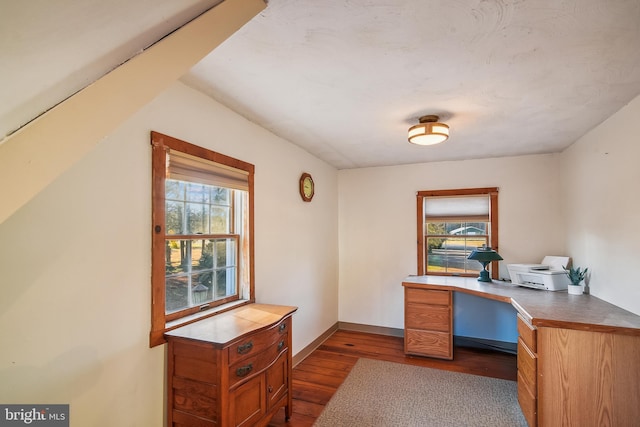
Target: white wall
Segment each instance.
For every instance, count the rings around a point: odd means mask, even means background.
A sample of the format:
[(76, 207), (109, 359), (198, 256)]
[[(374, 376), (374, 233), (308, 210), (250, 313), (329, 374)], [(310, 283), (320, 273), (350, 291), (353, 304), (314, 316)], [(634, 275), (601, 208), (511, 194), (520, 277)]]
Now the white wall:
[(640, 315), (640, 287), (635, 266), (640, 256), (640, 171), (640, 95), (619, 111), (579, 140), (563, 153), (561, 167), (563, 174), (565, 207), (568, 217), (566, 232), (567, 245), (576, 265), (589, 268), (591, 274), (589, 284), (592, 294), (635, 313)]
[(482, 187), (499, 187), (499, 229), (500, 253), (505, 261), (500, 263), (501, 277), (508, 278), (506, 263), (540, 262), (544, 255), (562, 255), (565, 251), (562, 215), (560, 209), (559, 154), (421, 164), (339, 171), (340, 263), (339, 317), (341, 321), (396, 328), (403, 328), (403, 290), (400, 282), (408, 275), (417, 273), (416, 191)]
[[(256, 289), (257, 301), (298, 306), (293, 329), (294, 354), (311, 342), (338, 320), (337, 285), (337, 171), (311, 155), (255, 125), (199, 93), (177, 82), (102, 141), (93, 151), (0, 225), (0, 264), (3, 296), (0, 300), (0, 403), (70, 403), (72, 426), (162, 426), (164, 417), (164, 346), (149, 349), (150, 312), (150, 279), (151, 151), (148, 134), (152, 129), (252, 163), (256, 166)], [(298, 179), (303, 170), (312, 174), (318, 190), (311, 204), (302, 202), (298, 193)]]

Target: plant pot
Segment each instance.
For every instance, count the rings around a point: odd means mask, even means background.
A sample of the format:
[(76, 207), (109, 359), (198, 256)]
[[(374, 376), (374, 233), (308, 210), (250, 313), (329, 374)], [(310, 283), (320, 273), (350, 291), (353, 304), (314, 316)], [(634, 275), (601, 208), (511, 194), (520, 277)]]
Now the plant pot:
[(579, 295), (583, 294), (583, 289), (581, 285), (574, 285), (570, 284), (572, 285), (568, 285), (568, 294), (573, 295)]

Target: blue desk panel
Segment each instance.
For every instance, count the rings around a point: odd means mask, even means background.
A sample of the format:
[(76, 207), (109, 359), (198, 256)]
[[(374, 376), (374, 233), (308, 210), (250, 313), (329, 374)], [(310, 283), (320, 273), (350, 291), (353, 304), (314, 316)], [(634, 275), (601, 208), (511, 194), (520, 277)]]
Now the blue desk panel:
[(453, 291), (453, 334), (457, 336), (483, 339), (513, 343), (517, 343), (517, 311), (511, 304)]

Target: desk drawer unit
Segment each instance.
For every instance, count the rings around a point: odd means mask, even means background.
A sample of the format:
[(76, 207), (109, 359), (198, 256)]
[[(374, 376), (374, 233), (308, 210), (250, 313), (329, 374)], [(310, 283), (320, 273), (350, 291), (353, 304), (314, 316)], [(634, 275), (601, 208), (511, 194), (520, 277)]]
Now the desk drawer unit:
[(537, 391), (538, 387), (537, 382), (538, 369), (537, 362), (537, 330), (519, 315), (517, 319), (518, 338), (517, 361), (518, 400), (524, 415), (530, 427), (537, 426)]
[(404, 345), (406, 354), (425, 356), (447, 359), (453, 359), (453, 353), (451, 291), (413, 288), (405, 288), (405, 336)]

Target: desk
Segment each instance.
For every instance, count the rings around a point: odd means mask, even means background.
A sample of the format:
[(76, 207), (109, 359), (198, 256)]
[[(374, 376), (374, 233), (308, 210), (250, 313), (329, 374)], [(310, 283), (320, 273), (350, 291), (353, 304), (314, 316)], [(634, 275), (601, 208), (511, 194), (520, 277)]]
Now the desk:
[(475, 278), (444, 276), (409, 276), (403, 282), (405, 293), (405, 352), (408, 354), (453, 359), (453, 325), (452, 292), (461, 292), (512, 304), (518, 313), (518, 390), (520, 404), (530, 425), (551, 426), (559, 425), (574, 426), (635, 426), (640, 415), (640, 316), (636, 315), (590, 295), (569, 295), (565, 292), (553, 292), (530, 289), (496, 281), (489, 283), (478, 282)]

